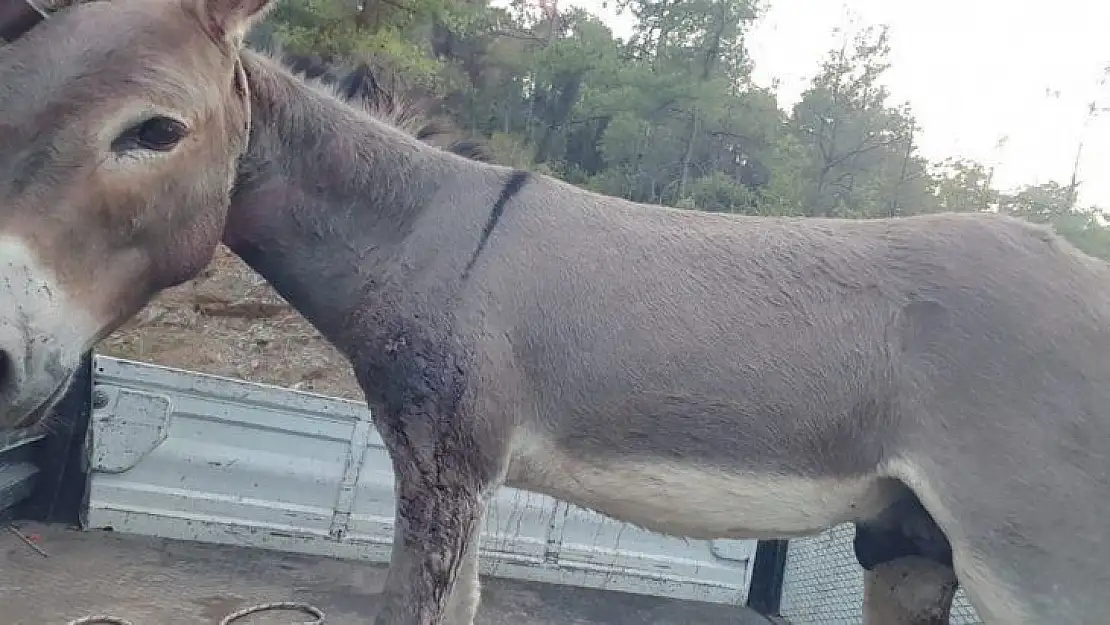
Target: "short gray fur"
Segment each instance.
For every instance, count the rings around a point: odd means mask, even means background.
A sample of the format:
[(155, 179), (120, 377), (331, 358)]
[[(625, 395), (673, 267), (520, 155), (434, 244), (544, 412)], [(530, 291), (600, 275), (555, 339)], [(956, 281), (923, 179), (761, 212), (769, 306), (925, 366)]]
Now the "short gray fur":
[[(255, 104), (254, 129), (233, 199), (224, 240), (352, 359), (398, 474), (398, 534), (382, 623), (469, 623), (477, 602), (471, 546), (487, 495), (501, 483), (549, 494), (655, 530), (698, 538), (804, 535), (847, 521), (917, 527), (922, 521), (885, 519), (882, 512), (907, 497), (918, 497), (953, 546), (961, 579), (990, 623), (1084, 623), (1107, 607), (1100, 589), (1110, 577), (1096, 551), (1110, 548), (1103, 515), (1110, 465), (1107, 455), (1110, 366), (1097, 346), (1110, 344), (1110, 270), (1041, 227), (994, 214), (950, 214), (872, 221), (743, 217), (644, 206), (587, 192), (544, 176), (533, 176), (511, 197), (495, 229), (485, 233), (491, 209), (514, 177), (510, 169), (467, 161), (421, 143), (297, 81), (265, 57), (244, 55)], [(466, 266), (486, 233), (489, 242), (469, 273)]]

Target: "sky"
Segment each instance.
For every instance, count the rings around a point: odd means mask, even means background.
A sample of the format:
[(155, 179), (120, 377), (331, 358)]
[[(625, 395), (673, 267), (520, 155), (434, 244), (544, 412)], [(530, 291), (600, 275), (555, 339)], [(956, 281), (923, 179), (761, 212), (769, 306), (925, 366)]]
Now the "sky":
[[(1055, 0), (1049, 4), (1020, 0), (765, 0), (769, 7), (747, 39), (758, 85), (770, 86), (777, 78), (779, 105), (788, 111), (814, 76), (825, 53), (841, 41), (834, 28), (848, 24), (849, 15), (859, 24), (890, 25), (892, 67), (884, 80), (892, 93), (891, 103), (909, 102), (922, 131), (919, 137), (922, 153), (933, 160), (962, 155), (996, 167), (995, 184), (1004, 189), (1053, 181), (1068, 182), (1081, 135), (1086, 136), (1080, 168), (1080, 202), (1110, 208), (1110, 138), (1110, 112), (1083, 128), (1089, 102), (1096, 100), (1110, 107), (1110, 85), (1098, 85), (1110, 60), (1110, 3), (1099, 0)], [(561, 6), (579, 6), (599, 16), (620, 36), (629, 35), (633, 18), (617, 14), (606, 0), (561, 0)]]

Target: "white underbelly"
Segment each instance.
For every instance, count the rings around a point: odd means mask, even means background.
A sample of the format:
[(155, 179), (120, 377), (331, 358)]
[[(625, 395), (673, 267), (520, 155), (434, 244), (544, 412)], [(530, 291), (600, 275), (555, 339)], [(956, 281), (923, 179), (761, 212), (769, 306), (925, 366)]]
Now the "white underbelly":
[(893, 486), (877, 477), (846, 478), (830, 477), (813, 478), (767, 474), (661, 461), (602, 461), (583, 463), (558, 452), (553, 445), (530, 440), (517, 446), (507, 477), (508, 485), (546, 494), (658, 532), (698, 539), (749, 539), (784, 538), (814, 534), (839, 523), (873, 515), (884, 508), (894, 498)]

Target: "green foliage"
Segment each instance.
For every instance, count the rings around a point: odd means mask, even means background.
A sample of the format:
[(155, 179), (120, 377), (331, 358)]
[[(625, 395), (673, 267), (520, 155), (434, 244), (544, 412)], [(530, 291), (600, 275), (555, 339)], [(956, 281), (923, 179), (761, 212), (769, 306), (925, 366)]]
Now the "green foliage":
[[(412, 34), (423, 18), (430, 17), (438, 9), (433, 0), (424, 0), (406, 5), (408, 10), (396, 12), (401, 19), (381, 19), (379, 10), (360, 11), (345, 0), (282, 0), (277, 6), (271, 19), (274, 25), (274, 34), (290, 52), (313, 53), (327, 59), (333, 59), (369, 56), (380, 60), (406, 78), (411, 84), (433, 88), (440, 84), (441, 64), (426, 53), (425, 46), (414, 42)], [(381, 0), (367, 0), (369, 8)]]
[(991, 187), (991, 173), (981, 164), (962, 159), (950, 158), (937, 166), (936, 185), (936, 206), (938, 210), (964, 212), (989, 210), (997, 206), (1000, 198), (999, 193)]
[(1098, 211), (1076, 206), (1076, 185), (1043, 184), (1004, 193), (991, 186), (992, 171), (982, 164), (955, 158), (931, 165), (917, 150), (917, 123), (909, 107), (891, 102), (882, 80), (889, 65), (889, 34), (884, 27), (859, 28), (829, 52), (817, 75), (792, 111), (782, 112), (773, 92), (752, 85), (746, 33), (767, 4), (758, 0), (615, 0), (636, 19), (632, 38), (619, 41), (601, 21), (577, 8), (544, 14), (535, 2), (512, 0), (508, 8), (491, 7), (486, 0), (282, 0), (262, 28), (289, 50), (334, 59), (371, 56), (378, 66), (392, 69), (406, 84), (441, 98), (441, 111), (463, 129), (486, 138), (497, 162), (552, 175), (600, 192), (639, 201), (706, 210), (749, 214), (867, 218), (937, 212), (999, 210), (1051, 225), (1089, 253), (1110, 257), (1110, 236)]
[(494, 161), (498, 163), (516, 168), (528, 170), (552, 176), (555, 172), (545, 164), (537, 165), (534, 161), (534, 149), (520, 138), (512, 134), (495, 132), (486, 142)]
[(1020, 216), (1038, 223), (1051, 223), (1072, 214), (1073, 203), (1072, 190), (1055, 182), (1045, 184), (1023, 187), (1014, 194), (1001, 197), (998, 210), (1014, 215)]
[(690, 208), (715, 212), (749, 213), (759, 205), (757, 194), (722, 172), (715, 172), (710, 175), (698, 178), (690, 185), (688, 198), (692, 200)]
[(1088, 254), (1110, 260), (1110, 230), (1103, 225), (1101, 210), (1093, 210), (1084, 213), (1073, 213), (1058, 217), (1052, 221), (1053, 228), (1077, 247)]

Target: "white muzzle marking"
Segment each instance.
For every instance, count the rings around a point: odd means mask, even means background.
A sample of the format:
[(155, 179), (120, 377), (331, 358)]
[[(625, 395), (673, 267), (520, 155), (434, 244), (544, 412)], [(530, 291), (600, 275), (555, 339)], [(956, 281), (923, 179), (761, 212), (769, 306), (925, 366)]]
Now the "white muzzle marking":
[(31, 248), (18, 238), (0, 235), (0, 429), (33, 425), (63, 393), (84, 353), (99, 335), (102, 325), (75, 300), (68, 296), (52, 271), (38, 261)]

